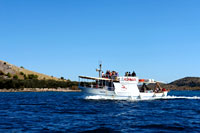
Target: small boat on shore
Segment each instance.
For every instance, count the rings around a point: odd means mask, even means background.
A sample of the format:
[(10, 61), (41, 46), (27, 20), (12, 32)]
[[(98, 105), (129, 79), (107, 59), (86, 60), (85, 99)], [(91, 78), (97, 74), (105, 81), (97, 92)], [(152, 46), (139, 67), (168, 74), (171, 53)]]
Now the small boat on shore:
[[(86, 96), (101, 96), (105, 97), (109, 99), (129, 99), (133, 100), (142, 99), (149, 99), (162, 98), (166, 97), (168, 92), (165, 88), (161, 88), (159, 82), (152, 79), (139, 79), (138, 77), (134, 76), (113, 76), (109, 78), (105, 77), (102, 77), (101, 72), (101, 66), (99, 72), (99, 77), (79, 76), (79, 87)], [(146, 86), (149, 84), (153, 84), (156, 86), (152, 89)]]

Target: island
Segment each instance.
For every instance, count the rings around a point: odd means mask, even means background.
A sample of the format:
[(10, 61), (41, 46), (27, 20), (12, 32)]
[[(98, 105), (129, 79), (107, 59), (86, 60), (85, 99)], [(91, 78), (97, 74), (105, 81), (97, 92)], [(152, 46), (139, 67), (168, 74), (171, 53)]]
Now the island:
[[(77, 81), (72, 81), (63, 77), (58, 78), (53, 76), (50, 76), (25, 69), (23, 66), (19, 67), (18, 67), (7, 62), (3, 61), (0, 60), (0, 92), (39, 92), (50, 91), (75, 92), (80, 92)], [(186, 78), (179, 79), (167, 84), (160, 85), (164, 88), (171, 90), (200, 90), (200, 77), (184, 77)]]

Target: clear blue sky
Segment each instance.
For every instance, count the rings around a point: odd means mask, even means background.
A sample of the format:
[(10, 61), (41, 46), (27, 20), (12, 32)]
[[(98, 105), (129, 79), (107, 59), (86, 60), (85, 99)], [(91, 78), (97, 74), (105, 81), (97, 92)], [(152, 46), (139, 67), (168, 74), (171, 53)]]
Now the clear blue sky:
[(127, 71), (131, 71), (135, 70), (137, 74), (140, 78), (151, 78), (168, 82), (187, 76), (200, 76), (200, 7), (200, 0), (0, 0), (0, 59), (19, 66), (23, 66), (28, 69), (54, 76), (59, 77), (63, 76), (68, 79), (77, 80), (79, 75), (97, 76), (95, 69), (100, 59), (103, 63), (103, 70), (116, 70), (122, 75)]

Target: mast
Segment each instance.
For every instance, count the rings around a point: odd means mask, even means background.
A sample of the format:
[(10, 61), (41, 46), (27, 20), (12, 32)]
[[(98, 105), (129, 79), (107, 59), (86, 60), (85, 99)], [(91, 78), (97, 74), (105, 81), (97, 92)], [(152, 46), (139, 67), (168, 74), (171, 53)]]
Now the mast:
[(99, 73), (99, 77), (102, 77), (101, 73), (102, 75), (102, 64), (99, 65), (100, 70)]
[(99, 69), (97, 69), (95, 70), (99, 72), (99, 78), (100, 78), (103, 76), (101, 75), (102, 71), (102, 63), (99, 64)]

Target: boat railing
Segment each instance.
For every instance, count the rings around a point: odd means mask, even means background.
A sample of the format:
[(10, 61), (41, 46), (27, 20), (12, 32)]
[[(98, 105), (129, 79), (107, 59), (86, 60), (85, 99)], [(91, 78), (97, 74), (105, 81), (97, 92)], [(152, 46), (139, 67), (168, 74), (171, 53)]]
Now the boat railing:
[(112, 87), (104, 85), (94, 83), (82, 82), (78, 85), (81, 87), (89, 88), (94, 89), (101, 89), (114, 90), (114, 87)]

